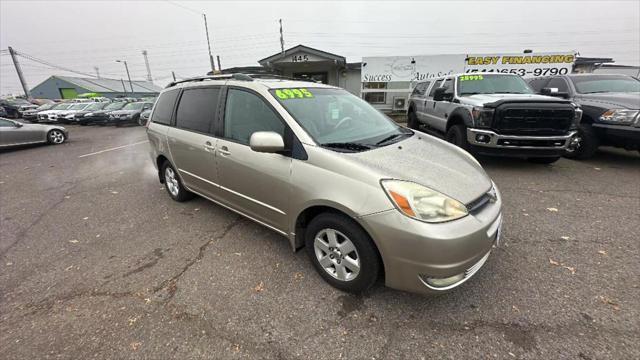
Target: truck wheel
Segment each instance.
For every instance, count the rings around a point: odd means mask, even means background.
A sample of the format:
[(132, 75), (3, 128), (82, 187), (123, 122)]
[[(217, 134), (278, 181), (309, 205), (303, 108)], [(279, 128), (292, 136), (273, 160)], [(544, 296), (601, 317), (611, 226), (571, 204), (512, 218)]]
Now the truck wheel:
[(408, 121), (407, 126), (411, 129), (417, 130), (419, 126), (417, 116), (414, 111), (410, 111), (408, 114)]
[(542, 164), (549, 164), (554, 163), (560, 159), (560, 157), (535, 157), (533, 158), (528, 158), (527, 160), (533, 163)]
[(466, 126), (459, 124), (451, 126), (451, 127), (446, 134), (446, 140), (451, 143), (465, 150), (469, 151), (469, 144), (466, 138)]
[(596, 153), (599, 145), (599, 140), (595, 132), (590, 124), (581, 124), (578, 129), (577, 133), (566, 150), (565, 157), (569, 158), (582, 160), (590, 158)]

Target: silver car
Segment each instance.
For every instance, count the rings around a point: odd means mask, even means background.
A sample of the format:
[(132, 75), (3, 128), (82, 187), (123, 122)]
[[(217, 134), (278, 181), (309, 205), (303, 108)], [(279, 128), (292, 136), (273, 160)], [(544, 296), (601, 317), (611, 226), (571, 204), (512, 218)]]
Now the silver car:
[(0, 118), (0, 148), (15, 146), (41, 143), (60, 144), (64, 143), (68, 138), (68, 131), (62, 126), (23, 123), (13, 120)]
[(437, 138), (399, 126), (364, 101), (342, 89), (315, 83), (235, 74), (193, 79), (170, 84), (161, 94), (153, 109), (148, 127), (152, 159), (171, 198), (183, 202), (196, 194), (249, 218), (287, 237), (293, 250), (305, 248), (314, 267), (327, 282), (339, 289), (355, 293), (368, 290), (381, 276), (388, 287), (419, 293), (441, 293), (457, 287), (469, 279), (482, 267), (499, 238), (502, 218), (500, 193), (477, 161), (465, 151)]

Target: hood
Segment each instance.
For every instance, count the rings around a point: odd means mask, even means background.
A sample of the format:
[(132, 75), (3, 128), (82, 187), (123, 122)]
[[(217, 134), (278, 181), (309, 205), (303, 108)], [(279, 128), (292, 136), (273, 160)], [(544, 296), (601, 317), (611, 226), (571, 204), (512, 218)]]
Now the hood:
[(423, 133), (416, 132), (413, 136), (397, 143), (364, 152), (354, 153), (343, 153), (343, 156), (378, 173), (381, 178), (388, 178), (412, 181), (444, 194), (465, 204), (477, 199), (491, 188), (492, 184), (490, 179), (483, 169), (472, 156), (461, 149), (444, 141)]
[(539, 101), (562, 102), (567, 102), (567, 100), (554, 97), (547, 96), (535, 94), (474, 94), (476, 95), (462, 96), (460, 98), (464, 103), (469, 104), (475, 106), (482, 106), (485, 104), (492, 103), (503, 100), (512, 101)]
[(609, 93), (582, 94), (575, 98), (582, 104), (608, 108), (617, 108), (640, 109), (640, 93), (637, 92), (633, 93), (619, 93), (611, 92)]

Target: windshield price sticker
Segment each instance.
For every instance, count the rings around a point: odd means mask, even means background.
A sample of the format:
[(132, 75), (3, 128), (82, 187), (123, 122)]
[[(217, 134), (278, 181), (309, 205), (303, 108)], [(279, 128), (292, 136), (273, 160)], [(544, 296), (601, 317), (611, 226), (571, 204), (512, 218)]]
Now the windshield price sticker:
[(459, 81), (470, 81), (479, 80), (483, 80), (483, 75), (463, 75), (459, 77)]
[(313, 94), (305, 88), (294, 88), (292, 89), (279, 89), (275, 90), (275, 93), (278, 98), (283, 100), (292, 99), (297, 99), (314, 98)]

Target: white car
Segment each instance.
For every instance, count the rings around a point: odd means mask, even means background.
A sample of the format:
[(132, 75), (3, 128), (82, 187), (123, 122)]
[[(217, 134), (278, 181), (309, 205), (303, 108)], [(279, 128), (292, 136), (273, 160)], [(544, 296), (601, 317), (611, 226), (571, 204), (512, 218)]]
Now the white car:
[(58, 122), (59, 114), (70, 109), (74, 104), (70, 103), (62, 103), (53, 107), (52, 109), (41, 112), (37, 114), (36, 122)]

